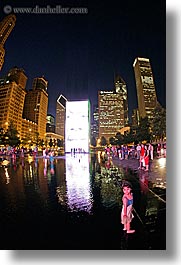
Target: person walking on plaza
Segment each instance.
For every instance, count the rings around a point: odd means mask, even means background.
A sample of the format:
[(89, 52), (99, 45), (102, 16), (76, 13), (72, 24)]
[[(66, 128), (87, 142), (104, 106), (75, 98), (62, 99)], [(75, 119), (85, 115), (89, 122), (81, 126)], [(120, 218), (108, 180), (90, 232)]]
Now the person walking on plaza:
[(125, 160), (128, 160), (128, 148), (127, 144), (124, 148), (124, 154)]
[(148, 147), (150, 158), (152, 161), (153, 159), (153, 146), (150, 142)]
[(141, 147), (139, 143), (136, 148), (137, 157), (138, 161), (140, 158)]
[(166, 142), (163, 147), (164, 149), (164, 156), (166, 159)]
[(134, 143), (131, 149), (131, 157), (134, 158), (135, 158), (136, 152), (135, 153), (136, 149), (135, 151), (135, 146)]
[(145, 167), (145, 159), (144, 161), (145, 153), (145, 148), (144, 144), (141, 144), (140, 158), (140, 165), (138, 169), (141, 169)]
[(47, 157), (46, 156), (46, 150), (47, 149), (43, 148), (43, 158)]
[(161, 155), (161, 145), (159, 143), (157, 146), (157, 155), (159, 159)]
[(121, 160), (125, 159), (124, 158), (124, 149), (125, 149), (123, 144), (122, 146), (121, 144)]
[(149, 169), (149, 154), (147, 153), (144, 158), (145, 166), (145, 171), (148, 171)]
[(123, 182), (122, 188), (124, 195), (123, 193), (122, 202), (123, 204), (121, 214), (121, 223), (125, 225), (124, 226), (123, 230), (124, 230), (128, 233), (133, 233), (136, 231), (130, 229), (130, 225), (133, 218), (134, 217), (132, 212), (133, 210), (133, 196), (131, 186), (132, 185), (127, 182), (125, 182), (124, 184)]

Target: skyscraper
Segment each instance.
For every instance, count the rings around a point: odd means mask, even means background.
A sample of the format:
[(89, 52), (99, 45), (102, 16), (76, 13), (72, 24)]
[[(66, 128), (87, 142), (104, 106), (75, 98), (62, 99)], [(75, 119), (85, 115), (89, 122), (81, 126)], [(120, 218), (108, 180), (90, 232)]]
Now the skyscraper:
[(44, 77), (38, 77), (33, 80), (33, 89), (29, 90), (26, 95), (23, 113), (23, 118), (25, 118), (36, 123), (38, 127), (39, 138), (45, 140), (46, 134), (46, 122), (48, 103), (48, 96), (47, 89), (48, 81), (46, 81)]
[(114, 79), (114, 89), (111, 91), (99, 91), (98, 96), (99, 121), (99, 137), (100, 139), (103, 135), (105, 137), (108, 142), (110, 138), (115, 136), (117, 132), (120, 132), (120, 129), (128, 125), (128, 104), (127, 87), (125, 82), (121, 76), (120, 75), (116, 75)]
[(65, 137), (65, 118), (66, 104), (67, 100), (62, 94), (58, 97), (56, 105), (56, 134), (62, 135), (64, 139)]
[(10, 123), (12, 121), (19, 133), (21, 133), (22, 122), (22, 118), (24, 102), (26, 91), (25, 89), (27, 78), (23, 69), (19, 69), (15, 67), (15, 68), (11, 69), (5, 77), (1, 79), (0, 88), (0, 128), (7, 130)]
[(138, 58), (140, 57), (136, 58), (133, 64), (135, 76), (137, 93), (138, 103), (139, 114), (140, 118), (143, 118), (147, 116), (150, 121), (153, 117), (153, 110), (155, 107), (157, 102), (157, 98), (156, 93), (154, 81), (150, 60), (146, 58)]
[(115, 78), (114, 82), (115, 88), (116, 93), (118, 93), (122, 95), (123, 101), (124, 118), (124, 126), (128, 125), (128, 103), (127, 88), (126, 84), (122, 77), (121, 78), (118, 74)]
[(4, 45), (8, 37), (13, 29), (15, 25), (16, 20), (16, 16), (13, 14), (6, 16), (0, 23), (0, 69), (1, 71), (4, 61), (5, 52)]
[(50, 132), (55, 133), (55, 117), (51, 114), (47, 114), (47, 121), (46, 128), (46, 132)]
[(93, 108), (93, 121), (91, 125), (91, 137), (95, 137), (96, 140), (99, 136), (99, 110), (97, 105), (94, 105)]
[(7, 81), (12, 82), (12, 81), (16, 82), (19, 86), (20, 87), (23, 89), (27, 88), (26, 87), (27, 80), (27, 76), (25, 75), (25, 71), (21, 68), (13, 67), (15, 68), (10, 69), (7, 76)]
[(124, 119), (125, 121), (124, 112), (124, 107), (123, 98), (121, 94), (122, 93), (117, 93), (114, 91), (99, 91), (98, 95), (99, 113), (99, 137), (100, 139), (103, 135), (105, 137), (108, 142), (110, 138), (115, 136), (117, 132), (119, 132), (122, 127), (124, 127)]
[(132, 120), (131, 125), (132, 123), (132, 127), (134, 127), (138, 126), (139, 122), (139, 113), (138, 109), (133, 109), (132, 112), (132, 117), (131, 115)]

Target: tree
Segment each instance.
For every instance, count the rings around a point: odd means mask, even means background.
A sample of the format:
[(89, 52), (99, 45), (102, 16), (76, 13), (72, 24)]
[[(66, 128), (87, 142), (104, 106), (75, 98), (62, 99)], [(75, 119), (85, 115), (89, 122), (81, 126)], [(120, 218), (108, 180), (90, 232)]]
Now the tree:
[(135, 137), (132, 132), (129, 133), (124, 136), (124, 143), (127, 144), (131, 143), (135, 141)]
[(43, 147), (44, 145), (44, 140), (42, 139), (40, 139), (39, 144), (39, 146)]
[(115, 137), (117, 140), (116, 139), (117, 145), (122, 145), (124, 141), (124, 136), (119, 132), (117, 132), (115, 136)]
[(93, 137), (91, 137), (91, 145), (95, 147), (96, 147), (96, 139), (93, 135)]
[(103, 146), (107, 145), (107, 141), (105, 137), (103, 135), (101, 138), (101, 146)]
[(11, 146), (18, 146), (20, 144), (20, 140), (18, 134), (18, 132), (13, 123), (14, 122), (10, 122), (10, 126), (9, 124), (8, 129), (5, 134), (5, 140), (6, 144), (9, 144)]
[(144, 140), (149, 141), (150, 141), (150, 126), (147, 115), (145, 118), (141, 118), (140, 121), (140, 123), (138, 127), (135, 139), (137, 139), (137, 141), (141, 141), (140, 142)]
[(23, 138), (21, 142), (23, 146), (26, 146), (29, 142), (30, 138), (26, 138), (28, 137), (24, 138)]
[(63, 147), (63, 140), (61, 139), (57, 139), (57, 146), (59, 147)]
[(53, 145), (52, 137), (49, 142), (49, 145), (51, 149)]
[(130, 126), (130, 130), (128, 134), (127, 132), (124, 136), (124, 143), (127, 144), (131, 143), (138, 144), (137, 135), (136, 136), (135, 132), (138, 131), (138, 127), (133, 126), (135, 127)]
[(40, 140), (39, 133), (37, 132), (35, 132), (34, 137), (34, 142), (36, 146), (39, 146), (40, 144), (41, 138)]
[(0, 128), (0, 145), (3, 145), (4, 143), (4, 132), (3, 128)]
[(116, 139), (117, 140), (115, 137), (110, 137), (109, 139), (109, 143), (112, 145), (116, 145), (117, 143)]
[(166, 109), (165, 109), (158, 103), (155, 108), (153, 112), (153, 117), (152, 124), (151, 129), (152, 127), (152, 134), (153, 138), (158, 139), (163, 139), (166, 135)]
[(47, 139), (45, 139), (45, 145), (47, 148), (48, 143)]

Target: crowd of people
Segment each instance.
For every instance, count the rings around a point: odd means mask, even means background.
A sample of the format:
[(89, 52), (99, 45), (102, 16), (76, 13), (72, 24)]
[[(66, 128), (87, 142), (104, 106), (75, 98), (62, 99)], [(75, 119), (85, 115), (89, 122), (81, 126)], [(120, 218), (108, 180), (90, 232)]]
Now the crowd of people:
[(126, 145), (116, 146), (109, 147), (108, 145), (105, 149), (105, 152), (107, 156), (108, 157), (112, 156), (113, 157), (117, 157), (121, 160), (136, 159), (139, 161), (139, 165), (138, 169), (143, 169), (146, 171), (150, 170), (149, 169), (149, 164), (151, 159), (152, 161), (154, 157), (160, 158), (161, 156), (166, 157), (166, 143), (162, 144), (162, 146), (159, 142), (155, 147), (150, 143), (145, 144), (141, 143), (142, 144), (139, 144), (130, 146)]

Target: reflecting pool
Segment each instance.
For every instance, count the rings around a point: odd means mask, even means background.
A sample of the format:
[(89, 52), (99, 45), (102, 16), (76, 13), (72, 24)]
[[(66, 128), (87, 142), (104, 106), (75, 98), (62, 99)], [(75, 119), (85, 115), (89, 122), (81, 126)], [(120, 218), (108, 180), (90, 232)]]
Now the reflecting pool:
[[(164, 249), (166, 244), (165, 240), (166, 234), (165, 218), (166, 206), (165, 195), (166, 189), (160, 189), (154, 186), (152, 178), (148, 172), (138, 172), (120, 166), (111, 158), (105, 161), (101, 159), (100, 154), (69, 154), (60, 157), (48, 158), (28, 156), (23, 158), (18, 157), (14, 160), (7, 156), (5, 162), (0, 164), (0, 227), (2, 232), (1, 237), (0, 249)], [(132, 183), (134, 195), (135, 209), (133, 225), (136, 229), (135, 235), (125, 235), (120, 224), (120, 212), (122, 205), (122, 197), (121, 184), (123, 179), (127, 179)], [(160, 237), (160, 242), (158, 246), (158, 237)], [(161, 167), (165, 166), (162, 160)]]

